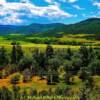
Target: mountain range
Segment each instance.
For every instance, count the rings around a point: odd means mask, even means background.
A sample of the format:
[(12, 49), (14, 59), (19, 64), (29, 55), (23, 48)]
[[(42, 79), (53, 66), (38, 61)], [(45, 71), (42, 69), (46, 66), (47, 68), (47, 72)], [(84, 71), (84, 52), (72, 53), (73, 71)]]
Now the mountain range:
[(6, 25), (0, 25), (0, 35), (13, 34), (38, 34), (53, 35), (61, 33), (60, 34), (62, 33), (67, 34), (77, 34), (81, 33), (88, 34), (100, 34), (100, 18), (90, 18), (88, 19), (87, 19), (83, 21), (73, 24), (65, 25), (67, 24), (58, 23), (46, 24), (42, 24), (34, 23), (30, 25), (22, 26)]

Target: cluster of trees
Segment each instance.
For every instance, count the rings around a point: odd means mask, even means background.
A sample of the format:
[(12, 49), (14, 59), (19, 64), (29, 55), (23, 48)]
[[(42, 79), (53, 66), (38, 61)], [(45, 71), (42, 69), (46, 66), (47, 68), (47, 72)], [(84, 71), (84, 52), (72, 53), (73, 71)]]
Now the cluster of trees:
[[(36, 75), (41, 77), (39, 78), (43, 79), (46, 78), (48, 86), (49, 85), (54, 85), (58, 83), (62, 80), (63, 80), (63, 82), (69, 85), (74, 84), (74, 80), (73, 76), (77, 76), (76, 75), (86, 84), (84, 85), (90, 89), (93, 89), (94, 87), (93, 75), (100, 75), (100, 51), (99, 49), (95, 49), (91, 47), (81, 46), (79, 50), (73, 50), (69, 48), (65, 49), (52, 49), (54, 48), (50, 45), (47, 45), (46, 49), (43, 51), (39, 50), (41, 49), (36, 48), (30, 51), (32, 56), (25, 56), (25, 54), (20, 44), (16, 43), (12, 43), (12, 49), (10, 53), (8, 54), (4, 47), (1, 47), (0, 50), (0, 78), (3, 78), (13, 73), (18, 72), (19, 72), (24, 76), (23, 81), (23, 82), (27, 82), (31, 81), (32, 76)], [(15, 76), (11, 78), (11, 83), (14, 84), (18, 84), (19, 79), (20, 75), (15, 75)], [(64, 74), (62, 78), (59, 76), (63, 73), (59, 70), (63, 70), (64, 72)]]
[(25, 74), (34, 75), (39, 75), (42, 79), (45, 75), (48, 79), (48, 84), (50, 83), (54, 83), (59, 81), (59, 74), (58, 70), (63, 66), (63, 70), (65, 71), (66, 75), (64, 75), (67, 83), (68, 80), (70, 80), (70, 76), (77, 75), (79, 74), (81, 79), (85, 79), (85, 77), (95, 75), (100, 75), (100, 61), (99, 63), (100, 57), (100, 53), (99, 49), (94, 49), (91, 47), (81, 46), (79, 50), (75, 51), (70, 49), (71, 48), (63, 49), (52, 49), (54, 48), (50, 45), (47, 45), (47, 46), (46, 50), (42, 51), (40, 49), (36, 48), (35, 49), (30, 51), (32, 55), (33, 56), (27, 57), (26, 57), (23, 50), (22, 49), (21, 45), (17, 43), (12, 43), (12, 49), (10, 54), (7, 54), (7, 53), (4, 47), (1, 47), (0, 50), (0, 70), (5, 69), (7, 69), (5, 73), (9, 73), (10, 74), (16, 72), (22, 72), (25, 76)]
[(3, 66), (8, 64), (9, 63), (14, 64), (18, 63), (23, 56), (23, 52), (22, 47), (18, 44), (20, 43), (16, 43), (15, 42), (11, 43), (12, 45), (12, 50), (10, 55), (8, 55), (6, 49), (4, 47), (0, 47), (0, 67), (4, 67)]

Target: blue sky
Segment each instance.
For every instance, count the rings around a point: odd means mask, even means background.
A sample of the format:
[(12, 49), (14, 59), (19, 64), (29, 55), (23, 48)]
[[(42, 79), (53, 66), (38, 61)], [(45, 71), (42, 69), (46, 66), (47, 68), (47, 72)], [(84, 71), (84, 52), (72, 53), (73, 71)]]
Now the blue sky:
[(89, 18), (93, 18), (95, 17), (100, 18), (100, 0), (0, 0), (0, 24), (11, 25), (27, 25), (33, 23), (63, 23), (68, 24), (75, 23), (82, 20)]

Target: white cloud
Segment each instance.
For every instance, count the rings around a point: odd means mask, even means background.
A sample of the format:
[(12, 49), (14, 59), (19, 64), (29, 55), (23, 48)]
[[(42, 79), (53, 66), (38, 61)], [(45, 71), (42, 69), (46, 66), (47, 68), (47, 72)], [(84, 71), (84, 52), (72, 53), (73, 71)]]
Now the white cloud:
[(47, 17), (53, 17), (51, 18), (58, 17), (71, 17), (72, 15), (66, 12), (65, 12), (58, 7), (60, 6), (54, 5), (50, 5), (46, 7), (38, 7), (34, 5), (35, 6), (32, 5), (30, 5), (28, 6), (32, 15), (40, 16)]
[(89, 18), (100, 18), (100, 15), (99, 14), (100, 12), (90, 12), (90, 13), (85, 14), (87, 13), (80, 14), (82, 15), (82, 17)]
[(100, 2), (93, 2), (93, 5), (98, 7), (99, 9), (100, 7)]
[(11, 16), (7, 17), (5, 17), (1, 20), (0, 21), (1, 25), (2, 23), (5, 24), (17, 24), (15, 23), (20, 24), (23, 22), (19, 17), (18, 19), (18, 14), (16, 13), (12, 14)]
[(65, 0), (71, 3), (73, 3), (77, 1), (78, 0)]
[(78, 10), (84, 10), (86, 8), (83, 8), (78, 5), (74, 5), (72, 6)]
[(7, 3), (6, 2), (6, 0), (0, 0), (0, 5), (3, 4)]
[(23, 19), (19, 18), (22, 16), (29, 17), (30, 19), (30, 17), (32, 18), (37, 17), (41, 17), (52, 18), (50, 19), (55, 18), (60, 18), (67, 17), (65, 18), (72, 17), (73, 15), (60, 9), (59, 4), (57, 3), (43, 7), (37, 6), (33, 4), (30, 3), (29, 0), (26, 0), (28, 1), (24, 3), (22, 2), (21, 2), (17, 3), (19, 2), (14, 2), (10, 3), (5, 1), (6, 0), (2, 0), (2, 2), (0, 2), (0, 9), (3, 9), (0, 11), (0, 15), (2, 18), (0, 19), (0, 23), (1, 25), (3, 21), (4, 25), (5, 23), (9, 24), (10, 23), (18, 23), (18, 24), (22, 22)]
[[(77, 1), (78, 0), (57, 0), (61, 2), (66, 2), (73, 3)], [(52, 3), (56, 2), (56, 0), (43, 0), (48, 3)]]
[(45, 2), (50, 3), (54, 2), (52, 1), (54, 0), (45, 0)]

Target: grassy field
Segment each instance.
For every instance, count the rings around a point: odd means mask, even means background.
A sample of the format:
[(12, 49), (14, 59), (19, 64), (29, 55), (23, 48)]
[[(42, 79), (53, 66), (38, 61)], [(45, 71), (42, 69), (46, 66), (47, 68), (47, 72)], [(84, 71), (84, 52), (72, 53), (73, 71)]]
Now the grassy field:
[[(62, 44), (54, 43), (51, 42), (50, 44), (52, 44), (53, 48), (69, 48), (67, 47), (74, 49), (76, 49), (80, 47), (80, 44), (84, 44), (84, 45), (96, 47), (100, 47), (100, 40), (95, 40), (95, 38), (93, 38), (94, 35), (93, 34), (89, 35), (91, 34), (82, 34), (70, 35), (66, 35), (62, 37), (57, 38), (55, 37), (41, 37), (27, 36), (15, 34), (10, 34), (12, 35), (4, 36), (0, 36), (0, 46), (6, 46), (4, 47), (9, 48), (11, 47), (11, 43), (14, 41), (15, 41), (21, 44), (24, 49), (30, 48), (29, 49), (33, 47), (34, 49), (34, 47), (41, 48), (45, 48), (46, 46), (46, 44), (41, 42), (40, 40), (44, 41), (42, 42), (47, 41), (51, 41), (53, 40), (51, 39), (56, 40)], [(35, 41), (39, 40), (38, 41), (38, 43), (34, 43), (34, 40), (32, 43), (32, 39), (33, 40), (36, 39)], [(92, 36), (92, 38), (90, 38), (88, 39), (89, 36)], [(70, 43), (74, 43), (73, 42), (77, 44), (72, 44)]]

